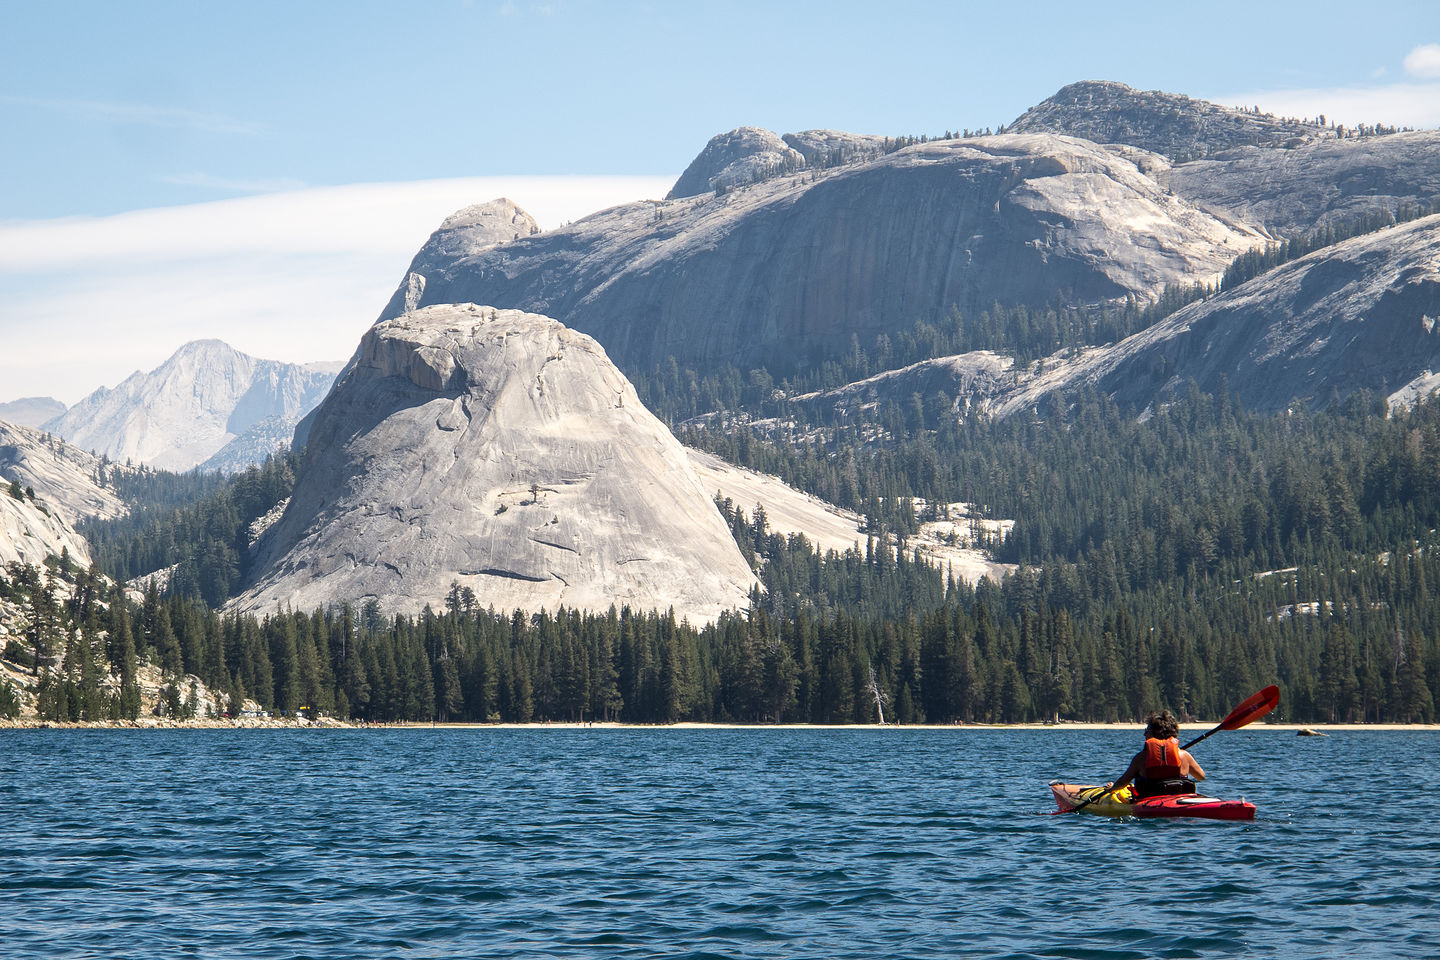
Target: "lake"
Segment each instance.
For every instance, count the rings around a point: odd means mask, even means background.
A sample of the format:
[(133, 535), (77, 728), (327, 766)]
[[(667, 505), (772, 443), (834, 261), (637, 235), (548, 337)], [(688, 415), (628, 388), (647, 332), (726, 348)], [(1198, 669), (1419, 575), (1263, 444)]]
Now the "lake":
[(0, 731), (0, 951), (6, 958), (286, 958), (429, 957), (903, 958), (1417, 957), (1440, 955), (1440, 835), (1430, 817), (1437, 732), (1338, 732), (1322, 739), (1254, 728), (1217, 734), (1194, 749), (1211, 777), (1206, 792), (1256, 803), (1255, 822), (1127, 821), (1084, 815), (1050, 816), (1049, 779), (1099, 783), (1117, 776), (1140, 741), (1137, 730), (736, 730), (700, 729), (216, 731)]

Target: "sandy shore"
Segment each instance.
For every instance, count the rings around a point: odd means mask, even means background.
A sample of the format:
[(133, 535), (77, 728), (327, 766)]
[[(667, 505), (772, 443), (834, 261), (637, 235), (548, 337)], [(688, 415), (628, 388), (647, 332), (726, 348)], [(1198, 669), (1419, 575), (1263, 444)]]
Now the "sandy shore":
[[(626, 724), (610, 722), (581, 723), (566, 722), (562, 723), (494, 724), (402, 724), (395, 726), (404, 727), (444, 729), (548, 729), (567, 730), (590, 729), (677, 730), (819, 730), (885, 731), (906, 730), (935, 731), (1011, 731), (1015, 730), (1072, 731), (1114, 730), (1133, 731), (1143, 727), (1142, 723), (1097, 723), (1065, 722), (1058, 724), (924, 724), (879, 726), (875, 724), (750, 724), (724, 723)], [(1343, 724), (1255, 723), (1244, 729), (1295, 734), (1304, 728), (1324, 733), (1354, 731), (1440, 732), (1440, 724)], [(1183, 731), (1205, 732), (1217, 725), (1213, 723), (1196, 723), (1180, 724)]]

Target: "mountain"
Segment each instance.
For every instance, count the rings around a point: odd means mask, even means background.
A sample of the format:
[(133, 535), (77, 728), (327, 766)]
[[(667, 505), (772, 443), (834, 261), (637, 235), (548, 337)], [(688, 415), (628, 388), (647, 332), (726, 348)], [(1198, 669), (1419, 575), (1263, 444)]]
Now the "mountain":
[(38, 430), (0, 421), (0, 476), (34, 490), (39, 498), (71, 526), (88, 517), (107, 519), (123, 516), (129, 510), (113, 488), (114, 479), (126, 469)]
[(113, 479), (123, 469), (31, 427), (0, 421), (0, 566), (12, 561), (40, 566), (48, 556), (67, 552), (80, 566), (88, 566), (92, 557), (88, 543), (74, 528), (80, 520), (89, 517), (111, 518), (122, 516), (128, 510), (112, 487)]
[(144, 463), (159, 469), (185, 471), (206, 460), (254, 425), (270, 417), (280, 417), (294, 424), (323, 398), (340, 364), (293, 364), (254, 358), (215, 339), (187, 343), (162, 365), (148, 373), (137, 372), (116, 387), (99, 389), (44, 426), (78, 446), (100, 452), (121, 463)]
[(687, 168), (666, 196), (668, 201), (715, 192), (721, 193), (801, 170), (819, 170), (879, 157), (900, 144), (886, 137), (825, 129), (817, 129), (779, 135), (765, 129), (747, 126), (714, 136)]
[(1176, 399), (1194, 382), (1205, 393), (1227, 392), (1248, 409), (1264, 412), (1282, 411), (1299, 399), (1318, 409), (1361, 389), (1375, 390), (1394, 403), (1407, 403), (1440, 385), (1440, 265), (1433, 252), (1440, 247), (1440, 214), (1346, 240), (1275, 268), (1222, 294), (1185, 306), (1153, 326), (1114, 344), (1058, 354), (1028, 368), (986, 351), (924, 361), (834, 389), (793, 397), (800, 408), (845, 417), (868, 403), (905, 404), (915, 395), (928, 399), (938, 394), (958, 411), (979, 410), (1002, 416), (1037, 407), (1048, 394), (1092, 388), (1137, 411)]
[(1407, 131), (1375, 135), (1373, 131), (1323, 125), (1317, 120), (1284, 119), (1250, 110), (1225, 107), (1181, 95), (1157, 91), (1142, 91), (1115, 82), (1089, 81), (1068, 85), (1018, 118), (1006, 129), (1018, 133), (1049, 133), (1076, 137), (1104, 144), (1125, 144), (1161, 155), (1172, 163), (1155, 174), (1164, 186), (1197, 206), (1281, 236), (1290, 236), (1380, 210), (1396, 212), (1411, 206), (1440, 210), (1440, 131)]
[[(859, 141), (830, 134), (839, 155), (849, 149), (858, 159), (833, 167), (810, 167), (726, 192), (615, 207), (551, 232), (522, 238), (466, 256), (442, 257), (433, 237), (382, 314), (384, 320), (417, 305), (478, 301), (544, 313), (599, 339), (620, 365), (644, 371), (672, 356), (689, 365), (766, 363), (778, 376), (848, 351), (853, 336), (867, 348), (877, 337), (945, 316), (956, 304), (968, 309), (998, 302), (1043, 304), (1058, 299), (1087, 302), (1158, 295), (1167, 284), (1217, 279), (1233, 256), (1267, 239), (1254, 229), (1229, 223), (1168, 192), (1152, 175), (1169, 165), (1151, 154), (1051, 135), (1000, 136), (931, 141), (876, 155), (861, 154)], [(768, 156), (779, 139), (749, 131), (735, 149), (712, 156), (678, 183), (676, 193), (687, 193), (687, 179), (712, 181), (745, 157)], [(790, 138), (821, 157), (825, 138), (814, 132)]]
[(203, 472), (216, 471), (229, 474), (242, 472), (249, 466), (263, 463), (265, 458), (291, 443), (298, 422), (295, 418), (284, 416), (269, 416), (253, 424), (196, 467)]
[(413, 309), (421, 303), (427, 278), (443, 270), (451, 264), (462, 261), (492, 247), (541, 233), (540, 227), (531, 215), (506, 198), (498, 199), (466, 207), (447, 217), (414, 257), (403, 282), (385, 309), (386, 315), (398, 315)]
[(0, 404), (0, 421), (31, 427), (37, 427), (65, 412), (67, 408), (63, 402), (50, 397), (26, 397)]
[(640, 402), (632, 387), (595, 341), (543, 316), (466, 304), (426, 307), (373, 326), (314, 418), (289, 507), (260, 542), (252, 584), (233, 604), (240, 610), (262, 611), (377, 599), (387, 610), (412, 613), (442, 604), (453, 582), (473, 590), (480, 604), (501, 610), (567, 607), (604, 611), (612, 605), (667, 609), (699, 621), (745, 603), (754, 579), (726, 525), (674, 437)]
[(15, 497), (11, 491), (12, 477), (0, 469), (0, 568), (11, 562), (41, 566), (48, 557), (68, 552), (69, 556), (83, 567), (90, 564), (89, 548), (84, 538), (78, 534), (53, 506), (38, 498), (32, 499), (26, 495)]
[(1308, 141), (1292, 149), (1244, 148), (1216, 158), (1173, 166), (1166, 181), (1168, 187), (1199, 207), (1226, 211), (1226, 215), (1264, 228), (1278, 236), (1292, 236), (1378, 211), (1400, 212), (1410, 207), (1440, 211), (1440, 130), (1427, 130), (1370, 137)]
[(666, 200), (681, 199), (719, 190), (724, 190), (798, 169), (805, 165), (805, 158), (782, 138), (770, 131), (755, 127), (742, 127), (713, 138), (687, 168), (667, 195)]
[(1045, 100), (1029, 109), (1006, 128), (1011, 133), (1053, 133), (1076, 137), (1103, 144), (1127, 144), (1179, 161), (1195, 159), (1244, 146), (1269, 147), (1296, 146), (1308, 140), (1336, 139), (1337, 131), (1316, 121), (1284, 119), (1254, 111), (1226, 107), (1182, 95), (1158, 91), (1140, 91), (1121, 83), (1106, 81), (1084, 81), (1065, 86)]
[(1204, 392), (1216, 393), (1224, 382), (1234, 398), (1250, 410), (1279, 411), (1298, 398), (1320, 408), (1361, 388), (1404, 394), (1409, 386), (1431, 380), (1440, 368), (1440, 276), (1440, 216), (1432, 216), (1340, 243), (1270, 271), (1224, 294), (1183, 308), (1158, 324), (1101, 353), (1077, 375), (1126, 405), (1138, 407), (1173, 397), (1193, 379)]

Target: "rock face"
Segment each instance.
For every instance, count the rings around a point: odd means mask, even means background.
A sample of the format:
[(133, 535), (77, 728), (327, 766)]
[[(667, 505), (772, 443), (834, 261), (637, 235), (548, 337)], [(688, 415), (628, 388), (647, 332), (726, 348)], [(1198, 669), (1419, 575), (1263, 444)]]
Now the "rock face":
[(711, 139), (704, 149), (686, 169), (667, 196), (667, 200), (681, 199), (750, 183), (800, 168), (806, 162), (804, 156), (771, 131), (756, 127), (741, 127)]
[(1308, 140), (1336, 137), (1335, 130), (1315, 123), (1281, 119), (1269, 114), (1253, 113), (1163, 91), (1140, 91), (1118, 82), (1086, 81), (1067, 85), (1017, 118), (1007, 129), (1015, 133), (1052, 133), (1072, 136), (1104, 144), (1129, 144), (1177, 161), (1203, 157), (1243, 146), (1294, 146)]
[(48, 557), (68, 552), (69, 556), (82, 566), (90, 565), (89, 547), (84, 538), (74, 531), (53, 506), (40, 499), (32, 500), (24, 495), (18, 499), (9, 494), (10, 478), (0, 470), (0, 567), (12, 562), (41, 566)]
[(1265, 412), (1281, 411), (1298, 399), (1317, 409), (1361, 389), (1369, 389), (1396, 403), (1409, 403), (1440, 385), (1440, 217), (1436, 215), (1346, 241), (1274, 269), (1219, 296), (1185, 306), (1152, 327), (1113, 345), (1087, 348), (1077, 356), (1060, 354), (1023, 370), (992, 354), (976, 353), (927, 361), (830, 391), (794, 398), (806, 406), (830, 405), (840, 412), (866, 402), (902, 403), (916, 393), (928, 399), (934, 391), (953, 399), (958, 411), (980, 410), (1000, 417), (1040, 406), (1048, 395), (1091, 387), (1114, 398), (1122, 409), (1142, 410), (1182, 396), (1192, 379), (1203, 392), (1216, 392), (1224, 381), (1230, 394), (1248, 409)]
[(612, 605), (667, 609), (699, 621), (744, 603), (754, 579), (717, 510), (670, 432), (641, 405), (632, 387), (593, 340), (542, 316), (467, 304), (427, 307), (373, 326), (314, 418), (290, 505), (259, 545), (254, 583), (233, 605), (242, 610), (268, 611), (283, 603), (299, 608), (375, 598), (388, 610), (411, 613), (442, 603), (453, 581), (473, 590), (480, 604), (501, 610), (567, 607), (604, 611)]
[(0, 490), (0, 566), (13, 562), (40, 567), (48, 557), (67, 555), (82, 567), (87, 567), (91, 564), (88, 543), (57, 514), (48, 511), (45, 504), (24, 499), (17, 500)]
[(1224, 210), (1229, 217), (1264, 227), (1277, 235), (1293, 235), (1383, 209), (1396, 213), (1406, 206), (1440, 211), (1440, 131), (1428, 130), (1354, 139), (1310, 141), (1294, 149), (1244, 148), (1216, 158), (1175, 166), (1166, 181), (1176, 193), (1207, 209)]
[(0, 422), (0, 473), (5, 479), (33, 489), (51, 511), (59, 514), (67, 524), (73, 526), (85, 517), (114, 518), (126, 514), (128, 509), (113, 489), (113, 478), (125, 468), (116, 464), (105, 464), (100, 458), (36, 429)]
[(198, 471), (232, 474), (242, 472), (250, 466), (263, 463), (267, 457), (291, 444), (298, 423), (294, 418), (283, 416), (269, 416), (253, 424), (218, 451), (197, 466)]
[(0, 421), (24, 426), (37, 427), (65, 412), (67, 408), (63, 402), (50, 397), (26, 397), (0, 404)]
[(404, 281), (385, 309), (385, 315), (395, 316), (413, 309), (421, 303), (427, 278), (451, 263), (463, 260), (495, 246), (541, 233), (538, 223), (524, 210), (505, 197), (466, 207), (447, 218), (430, 237), (413, 259)]
[(1224, 377), (1233, 396), (1249, 409), (1278, 411), (1298, 397), (1319, 408), (1362, 388), (1389, 394), (1432, 378), (1440, 365), (1440, 218), (1433, 216), (1340, 243), (1278, 268), (1218, 297), (1190, 305), (1096, 358), (1082, 376), (1124, 404), (1139, 408), (1182, 391), (1193, 378), (1204, 392), (1214, 392)]
[[(1000, 302), (1098, 301), (1130, 295), (1153, 297), (1168, 283), (1215, 279), (1235, 255), (1264, 239), (1167, 193), (1155, 177), (1169, 167), (1163, 159), (1131, 148), (1111, 149), (1051, 134), (933, 141), (840, 167), (772, 179), (727, 193), (615, 207), (547, 234), (527, 237), (460, 258), (425, 257), (423, 276), (412, 269), (381, 319), (398, 316), (408, 304), (481, 302), (545, 313), (600, 340), (617, 363), (643, 371), (673, 355), (687, 364), (765, 364), (780, 375), (840, 354), (855, 335), (867, 349), (877, 335), (946, 315), (957, 303), (968, 310)], [(721, 171), (738, 161), (721, 153)]]
[(994, 397), (1004, 395), (1017, 381), (1013, 359), (987, 351), (976, 351), (965, 354), (926, 360), (829, 390), (799, 395), (791, 398), (797, 405), (817, 411), (824, 410), (842, 416), (855, 413), (862, 407), (882, 400), (889, 403), (904, 402), (916, 394), (926, 401), (939, 394), (952, 409), (964, 412), (974, 402), (987, 403)]
[(103, 453), (118, 462), (144, 463), (157, 468), (185, 471), (206, 460), (250, 428), (268, 417), (281, 417), (293, 424), (321, 401), (340, 364), (291, 364), (253, 358), (215, 339), (187, 343), (160, 367), (148, 373), (136, 373), (114, 388), (99, 389), (44, 426), (77, 446)]
[[(124, 468), (103, 464), (101, 459), (32, 428), (0, 421), (0, 565), (15, 561), (39, 566), (48, 557), (66, 552), (83, 567), (91, 563), (88, 542), (73, 528), (84, 517), (114, 518), (125, 514), (126, 507), (109, 485), (109, 479)], [(17, 484), (23, 496), (16, 498), (11, 494), (11, 482)], [(107, 477), (104, 487), (98, 481), (103, 473)]]

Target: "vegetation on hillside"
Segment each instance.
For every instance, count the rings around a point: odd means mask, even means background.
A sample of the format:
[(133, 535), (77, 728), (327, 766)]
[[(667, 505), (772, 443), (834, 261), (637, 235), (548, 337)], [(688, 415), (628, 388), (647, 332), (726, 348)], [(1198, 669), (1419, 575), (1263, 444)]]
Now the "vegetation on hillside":
[[(1433, 720), (1440, 676), (1440, 401), (1392, 413), (1373, 395), (1336, 398), (1320, 413), (1299, 405), (1279, 415), (1258, 415), (1198, 390), (1141, 418), (1093, 392), (1051, 397), (1031, 413), (1002, 419), (959, 415), (945, 395), (884, 398), (843, 415), (789, 403), (794, 392), (837, 385), (905, 363), (983, 346), (1024, 357), (1125, 335), (1208, 290), (1173, 290), (1161, 304), (1096, 313), (1011, 307), (914, 327), (863, 351), (857, 341), (804, 380), (777, 382), (766, 370), (691, 372), (669, 363), (637, 381), (648, 403), (673, 423), (709, 413), (681, 430), (685, 441), (867, 515), (866, 548), (821, 556), (802, 538), (777, 536), (751, 505), (721, 504), (742, 551), (758, 566), (764, 585), (746, 611), (699, 629), (658, 611), (520, 613), (489, 610), (485, 598), (455, 587), (443, 609), (392, 618), (373, 605), (246, 617), (216, 612), (247, 577), (252, 525), (289, 496), (296, 462), (288, 453), (227, 481), (143, 472), (114, 478), (138, 507), (125, 520), (86, 524), (99, 570), (120, 580), (174, 567), (168, 588), (126, 602), (90, 573), (11, 569), (0, 581), (0, 599), (28, 611), (28, 639), (6, 644), (6, 659), (52, 675), (41, 705), (46, 717), (126, 716), (139, 707), (123, 691), (138, 657), (162, 666), (178, 692), (191, 673), (235, 703), (248, 695), (277, 710), (312, 709), (371, 721), (614, 718), (632, 721), (761, 720), (949, 722), (1129, 718), (1162, 704), (1184, 715), (1217, 717), (1245, 693), (1274, 680), (1283, 686), (1282, 715), (1295, 720)], [(979, 514), (1016, 522), (995, 554), (1020, 568), (1002, 584), (958, 582), (910, 555), (916, 501), (973, 503)], [(1341, 229), (1238, 262), (1226, 284), (1340, 237)], [(77, 599), (60, 607), (43, 599), (56, 575), (71, 579)]]

